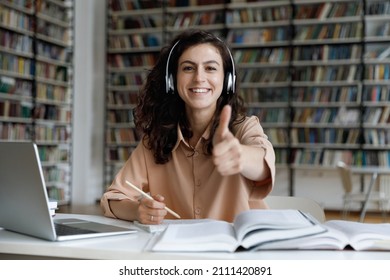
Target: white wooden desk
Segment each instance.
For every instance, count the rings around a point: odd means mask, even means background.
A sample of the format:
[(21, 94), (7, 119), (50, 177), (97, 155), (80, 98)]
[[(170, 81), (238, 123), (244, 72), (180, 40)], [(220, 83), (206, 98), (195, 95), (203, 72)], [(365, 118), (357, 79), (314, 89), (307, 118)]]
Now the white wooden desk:
[[(317, 251), (311, 250), (306, 251), (302, 250), (245, 252), (231, 253), (154, 253), (143, 250), (152, 235), (142, 230), (135, 234), (129, 234), (121, 236), (96, 238), (87, 239), (75, 241), (57, 242), (46, 241), (0, 229), (0, 259), (28, 259), (39, 258), (48, 259), (52, 258), (67, 259), (89, 259), (118, 260), (135, 259), (139, 260), (178, 259), (198, 259), (255, 260), (364, 260), (368, 259), (383, 260), (390, 260), (390, 252), (359, 252), (350, 250), (340, 251), (333, 251), (321, 250)], [(137, 228), (131, 223), (99, 216), (81, 215), (73, 214), (56, 214), (60, 218), (69, 217), (84, 218), (105, 223), (132, 228)]]
[(377, 180), (379, 175), (390, 175), (390, 168), (386, 167), (381, 167), (369, 166), (367, 167), (351, 167), (351, 172), (354, 174), (366, 175), (370, 175), (371, 176), (369, 184), (366, 193), (366, 197), (362, 207), (359, 221), (363, 223), (366, 212), (369, 200), (370, 197), (375, 184)]

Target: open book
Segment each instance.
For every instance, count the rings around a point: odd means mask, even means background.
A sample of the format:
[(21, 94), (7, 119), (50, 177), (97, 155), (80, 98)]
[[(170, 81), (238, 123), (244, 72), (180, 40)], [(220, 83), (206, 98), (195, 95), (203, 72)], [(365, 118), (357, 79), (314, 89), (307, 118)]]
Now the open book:
[(320, 223), (310, 216), (297, 210), (251, 210), (240, 213), (236, 218), (233, 223), (215, 220), (202, 223), (182, 224), (169, 224), (164, 232), (161, 233), (151, 249), (153, 251), (178, 251), (185, 252), (218, 251), (233, 252), (241, 248), (249, 250), (261, 244), (283, 240), (289, 240), (321, 233), (327, 230)]
[(260, 250), (273, 249), (317, 249), (340, 250), (347, 248), (351, 248), (357, 251), (368, 250), (390, 250), (390, 223), (364, 223), (341, 220), (332, 220), (324, 223), (323, 226), (328, 230), (325, 232), (320, 234), (298, 238), (294, 240), (294, 242), (283, 241), (275, 243), (263, 244), (254, 249)]

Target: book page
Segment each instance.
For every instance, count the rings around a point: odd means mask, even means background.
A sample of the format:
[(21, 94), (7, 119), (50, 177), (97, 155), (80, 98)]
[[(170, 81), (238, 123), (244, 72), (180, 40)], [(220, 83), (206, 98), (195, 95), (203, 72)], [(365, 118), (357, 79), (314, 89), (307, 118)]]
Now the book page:
[(204, 223), (184, 224), (170, 224), (163, 233), (162, 232), (152, 249), (154, 251), (179, 251), (183, 252), (216, 251), (222, 251), (231, 252), (235, 250), (238, 246), (235, 236), (235, 233), (232, 224), (222, 221), (217, 221), (209, 222), (210, 221)]
[(286, 250), (290, 249), (295, 250), (322, 250), (320, 249), (329, 250), (341, 250), (345, 248), (349, 243), (348, 238), (344, 233), (338, 230), (321, 225), (327, 230), (322, 233), (299, 237), (294, 239), (280, 240), (276, 242), (270, 242), (261, 244), (252, 250), (272, 250), (279, 249)]
[(377, 224), (371, 223), (365, 223), (349, 221), (341, 220), (333, 220), (325, 223), (326, 227), (330, 227), (343, 232), (348, 236), (351, 247), (357, 250), (381, 249), (379, 245), (375, 244), (380, 240), (388, 240), (390, 243), (390, 224), (386, 223), (381, 223)]
[(234, 222), (234, 227), (236, 231), (237, 236), (237, 240), (242, 240), (246, 234), (254, 230), (287, 229), (294, 229), (312, 226), (319, 223), (313, 219), (315, 218), (304, 215), (298, 210), (289, 210), (291, 209), (283, 210), (278, 209), (278, 210), (263, 209), (261, 210), (251, 210), (243, 212), (237, 216)]

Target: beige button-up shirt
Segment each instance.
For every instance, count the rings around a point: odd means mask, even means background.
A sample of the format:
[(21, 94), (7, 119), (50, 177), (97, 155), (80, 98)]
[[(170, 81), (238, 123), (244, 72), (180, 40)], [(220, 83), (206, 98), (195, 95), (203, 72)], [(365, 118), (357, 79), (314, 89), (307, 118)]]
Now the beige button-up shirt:
[[(241, 144), (262, 147), (265, 151), (265, 161), (271, 171), (271, 177), (265, 180), (257, 182), (249, 180), (239, 174), (228, 176), (221, 176), (216, 169), (210, 156), (203, 153), (202, 145), (209, 135), (209, 130), (205, 132), (194, 151), (185, 140), (179, 128), (177, 143), (172, 152), (172, 159), (165, 164), (155, 164), (152, 152), (141, 143), (136, 148), (116, 176), (112, 184), (104, 194), (101, 200), (101, 205), (106, 216), (115, 217), (110, 209), (108, 201), (113, 200), (131, 199), (135, 200), (139, 199), (139, 194), (126, 184), (125, 179), (152, 195), (159, 194), (165, 197), (164, 203), (184, 219), (193, 219), (210, 218), (223, 220), (231, 222), (238, 213), (253, 208), (268, 208), (262, 199), (269, 194), (273, 187), (275, 175), (275, 156), (273, 148), (262, 128), (256, 116), (247, 117), (245, 121), (235, 126), (232, 132)], [(168, 213), (166, 219), (175, 218)]]

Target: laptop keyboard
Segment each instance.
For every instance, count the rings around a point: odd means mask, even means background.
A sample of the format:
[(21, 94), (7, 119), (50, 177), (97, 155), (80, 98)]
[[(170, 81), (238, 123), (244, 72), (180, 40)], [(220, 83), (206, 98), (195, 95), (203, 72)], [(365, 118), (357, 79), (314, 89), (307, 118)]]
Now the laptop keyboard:
[(59, 224), (55, 223), (55, 228), (57, 235), (61, 236), (72, 235), (82, 234), (95, 233), (96, 231), (78, 228), (70, 226), (68, 226), (63, 224)]

